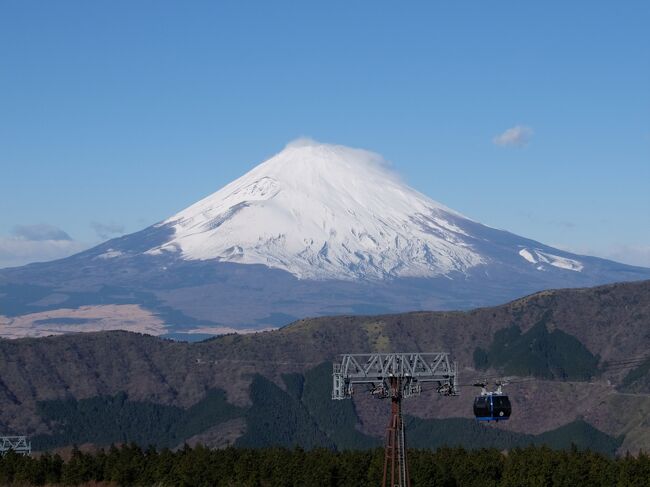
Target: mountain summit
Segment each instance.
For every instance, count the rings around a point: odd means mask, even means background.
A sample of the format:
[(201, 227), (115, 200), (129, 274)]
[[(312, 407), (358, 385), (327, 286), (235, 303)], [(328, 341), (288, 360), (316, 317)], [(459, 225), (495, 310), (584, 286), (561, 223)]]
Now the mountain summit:
[(149, 333), (182, 337), (276, 327), (307, 316), (362, 313), (384, 313), (428, 309), (461, 309), (498, 304), (543, 289), (562, 287), (583, 287), (619, 281), (650, 279), (650, 270), (597, 258), (572, 254), (517, 235), (480, 224), (415, 191), (398, 178), (379, 155), (363, 150), (303, 140), (296, 142), (215, 193), (167, 219), (141, 231), (111, 240), (67, 259), (0, 270), (0, 335), (13, 337), (77, 331), (122, 328)]
[(404, 277), (433, 277), (454, 271), (463, 272), (486, 261), (473, 249), (466, 232), (453, 222), (467, 219), (409, 187), (390, 171), (380, 156), (369, 151), (309, 141), (287, 145), (284, 150), (220, 190), (161, 223), (172, 227), (175, 232), (172, 239), (150, 250), (150, 254), (177, 252), (185, 259), (207, 260), (211, 259), (246, 264), (260, 264), (287, 271), (300, 279), (338, 279)]
[[(500, 260), (491, 252), (480, 252), (479, 247), (485, 247), (485, 227), (431, 199), (405, 184), (391, 171), (381, 156), (370, 151), (300, 139), (290, 144), (282, 151), (220, 190), (159, 224), (173, 230), (172, 238), (146, 252), (152, 255), (174, 253), (187, 260), (212, 260), (248, 264), (259, 264), (286, 271), (301, 279), (341, 279), (417, 277), (424, 278), (460, 273), (466, 276), (469, 270)], [(522, 265), (541, 271), (551, 267), (580, 272), (584, 267), (582, 262), (565, 252), (510, 238), (509, 253)]]

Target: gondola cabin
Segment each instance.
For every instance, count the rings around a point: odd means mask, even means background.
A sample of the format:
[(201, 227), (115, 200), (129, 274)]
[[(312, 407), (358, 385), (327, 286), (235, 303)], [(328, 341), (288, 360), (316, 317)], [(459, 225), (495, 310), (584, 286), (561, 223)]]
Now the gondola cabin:
[(475, 418), (480, 421), (500, 421), (509, 419), (512, 410), (510, 401), (507, 395), (494, 393), (487, 393), (489, 394), (478, 396), (475, 398), (473, 407)]

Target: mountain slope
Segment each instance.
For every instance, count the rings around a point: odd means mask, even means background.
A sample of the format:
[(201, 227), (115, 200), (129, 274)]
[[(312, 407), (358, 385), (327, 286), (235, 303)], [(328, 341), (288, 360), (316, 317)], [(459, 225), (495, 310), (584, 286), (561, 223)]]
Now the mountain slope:
[[(463, 385), (482, 375), (499, 376), (505, 373), (499, 364), (486, 371), (473, 369), (475, 349), (492, 350), (501, 332), (516, 325), (524, 335), (537, 335), (541, 325), (557, 337), (557, 345), (579, 343), (599, 360), (590, 380), (547, 380), (559, 376), (554, 373), (560, 365), (571, 378), (585, 366), (563, 356), (548, 356), (547, 371), (534, 370), (535, 380), (515, 381), (507, 388), (515, 411), (510, 421), (498, 427), (536, 435), (582, 419), (613, 437), (626, 436), (621, 451), (650, 448), (650, 426), (642, 418), (650, 413), (650, 396), (641, 389), (618, 391), (631, 368), (608, 368), (606, 364), (646, 355), (650, 349), (650, 281), (592, 288), (542, 292), (501, 306), (464, 312), (423, 312), (393, 315), (326, 317), (300, 321), (280, 330), (247, 335), (228, 335), (193, 344), (122, 332), (89, 333), (36, 339), (0, 340), (0, 422), (9, 431), (34, 435), (56, 433), (61, 407), (76, 401), (101, 398), (91, 404), (107, 404), (100, 399), (125, 393), (131, 402), (145, 402), (180, 408), (198, 407), (215, 390), (225, 390), (227, 403), (250, 412), (252, 382), (257, 373), (294, 397), (300, 397), (320, 429), (339, 441), (344, 430), (332, 430), (317, 398), (324, 394), (310, 387), (311, 374), (322, 362), (334, 360), (341, 353), (378, 351), (447, 350), (458, 363)], [(462, 388), (460, 397), (440, 398), (432, 393), (405, 403), (405, 414), (427, 419), (470, 417), (474, 388)], [(387, 420), (388, 404), (360, 393), (354, 400), (354, 409), (361, 419), (357, 427), (365, 434), (379, 438)], [(47, 409), (57, 412), (51, 421), (39, 413), (46, 401), (61, 400)], [(180, 417), (181, 411), (147, 406), (168, 418)], [(298, 373), (306, 378), (305, 385), (288, 380)], [(647, 378), (648, 369), (641, 366), (637, 375)], [(77, 415), (93, 408), (80, 409), (77, 404), (72, 410)], [(297, 420), (307, 416), (296, 413)], [(91, 417), (83, 424), (92, 424)]]
[(382, 313), (427, 309), (463, 309), (501, 303), (525, 294), (549, 288), (585, 286), (650, 278), (650, 270), (565, 252), (525, 238), (475, 222), (408, 187), (389, 171), (379, 156), (364, 150), (311, 142), (290, 144), (287, 148), (222, 189), (164, 221), (136, 233), (117, 238), (66, 259), (0, 271), (0, 333), (8, 337), (45, 335), (70, 331), (115, 329), (114, 315), (123, 316), (123, 329), (175, 336), (201, 336), (238, 330), (256, 330), (281, 326), (301, 317), (353, 313)]

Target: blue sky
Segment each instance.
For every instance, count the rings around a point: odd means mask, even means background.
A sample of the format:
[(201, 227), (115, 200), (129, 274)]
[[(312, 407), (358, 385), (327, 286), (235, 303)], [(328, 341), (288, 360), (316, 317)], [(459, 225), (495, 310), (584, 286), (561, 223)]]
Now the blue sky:
[(280, 2), (50, 1), (5, 0), (0, 3), (0, 267), (56, 257), (159, 221), (214, 191), (301, 136), (373, 150), (387, 158), (407, 182), (429, 196), (481, 222), (563, 248), (650, 266), (650, 15), (650, 2), (559, 2), (388, 2), (376, 1)]

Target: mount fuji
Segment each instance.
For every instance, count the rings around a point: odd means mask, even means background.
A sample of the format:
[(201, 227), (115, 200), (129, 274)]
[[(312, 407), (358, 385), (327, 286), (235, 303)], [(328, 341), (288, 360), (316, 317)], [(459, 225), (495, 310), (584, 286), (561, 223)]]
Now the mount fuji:
[(251, 264), (261, 264), (286, 271), (300, 279), (381, 279), (399, 277), (434, 277), (456, 271), (464, 272), (486, 261), (473, 249), (468, 234), (455, 223), (468, 219), (406, 186), (388, 170), (379, 155), (358, 149), (302, 141), (290, 145), (283, 151), (217, 192), (160, 224), (173, 228), (174, 238), (147, 252), (154, 255), (167, 252), (178, 253), (183, 259), (224, 261)]
[(572, 254), (510, 233), (480, 224), (410, 188), (395, 175), (380, 156), (368, 151), (301, 139), (215, 193), (150, 228), (112, 240), (66, 259), (0, 270), (0, 335), (10, 337), (117, 328), (175, 337), (202, 337), (209, 334), (270, 329), (307, 316), (350, 313), (398, 312), (423, 309), (459, 309), (496, 304), (532, 292), (554, 287), (574, 287), (650, 278), (650, 270), (597, 258)]

